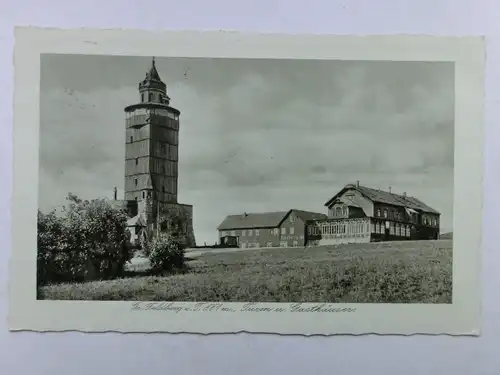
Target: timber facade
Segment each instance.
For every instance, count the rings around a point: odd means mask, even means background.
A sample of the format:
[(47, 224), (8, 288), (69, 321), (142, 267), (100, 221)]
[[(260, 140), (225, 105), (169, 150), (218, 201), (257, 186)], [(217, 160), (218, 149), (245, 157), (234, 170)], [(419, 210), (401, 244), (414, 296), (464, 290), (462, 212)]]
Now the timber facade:
[(233, 238), (237, 247), (244, 248), (295, 247), (388, 241), (417, 240), (431, 240), (439, 238), (440, 228), (440, 213), (415, 197), (380, 190), (362, 186), (358, 183), (346, 186), (325, 203), (327, 214), (292, 209), (287, 211), (230, 215), (218, 226), (219, 240), (229, 237)]
[(326, 219), (327, 215), (319, 213), (293, 209), (287, 211), (260, 213), (245, 213), (226, 217), (222, 223), (218, 226), (220, 244), (223, 239), (228, 237), (235, 238), (237, 246), (241, 248), (258, 248), (281, 247), (304, 247), (307, 239), (306, 232), (307, 222), (311, 220)]
[(321, 220), (310, 220), (307, 224), (307, 245), (326, 245), (346, 243), (354, 243), (388, 241), (417, 240), (431, 240), (439, 238), (440, 226), (440, 213), (416, 198), (409, 196), (404, 193), (400, 195), (359, 185), (359, 181), (355, 184), (348, 184), (325, 204), (328, 210), (328, 218)]

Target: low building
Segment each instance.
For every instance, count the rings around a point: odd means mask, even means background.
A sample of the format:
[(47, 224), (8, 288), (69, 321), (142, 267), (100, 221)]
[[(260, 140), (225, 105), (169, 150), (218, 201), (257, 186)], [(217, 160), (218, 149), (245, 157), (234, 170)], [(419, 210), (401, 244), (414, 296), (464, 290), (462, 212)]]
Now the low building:
[(306, 246), (306, 225), (310, 220), (326, 219), (327, 215), (319, 213), (293, 209), (287, 211), (259, 213), (244, 213), (236, 215), (228, 215), (218, 227), (219, 235), (219, 241), (229, 236), (237, 239), (238, 247), (243, 248), (296, 247)]
[(405, 193), (401, 194), (395, 194), (390, 191), (384, 191), (362, 186), (358, 182), (354, 184), (348, 184), (324, 204), (328, 209), (328, 218), (320, 220), (309, 220), (307, 226), (307, 245), (317, 245), (402, 240), (430, 240), (439, 238), (440, 220), (440, 213), (416, 198), (409, 196)]

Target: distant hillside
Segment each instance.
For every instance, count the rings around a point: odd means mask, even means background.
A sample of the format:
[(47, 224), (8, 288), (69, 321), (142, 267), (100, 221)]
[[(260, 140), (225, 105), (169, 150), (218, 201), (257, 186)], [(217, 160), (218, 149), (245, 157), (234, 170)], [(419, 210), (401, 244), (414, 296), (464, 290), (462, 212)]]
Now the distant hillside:
[(440, 237), (439, 238), (444, 240), (446, 239), (450, 240), (453, 239), (453, 232), (448, 232), (446, 233), (440, 234)]

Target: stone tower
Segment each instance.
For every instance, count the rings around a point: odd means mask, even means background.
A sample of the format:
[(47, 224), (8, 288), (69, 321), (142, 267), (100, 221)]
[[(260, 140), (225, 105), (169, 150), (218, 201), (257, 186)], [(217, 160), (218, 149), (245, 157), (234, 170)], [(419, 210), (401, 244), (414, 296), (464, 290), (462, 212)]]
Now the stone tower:
[(146, 227), (148, 235), (158, 228), (156, 224), (161, 212), (177, 213), (186, 218), (185, 229), (187, 246), (196, 246), (193, 224), (193, 209), (192, 205), (178, 203), (178, 171), (179, 121), (180, 111), (170, 106), (170, 99), (167, 93), (167, 87), (160, 77), (153, 58), (145, 77), (138, 85), (140, 101), (125, 108), (126, 118), (125, 165), (125, 200), (129, 209), (131, 225), (139, 223)]
[[(138, 85), (140, 101), (125, 108), (126, 120), (125, 183), (125, 201), (138, 201), (138, 207), (147, 208), (149, 224), (155, 221), (158, 204), (177, 204), (178, 172), (179, 119), (180, 111), (170, 106), (170, 99), (167, 93), (167, 87), (160, 77), (153, 58), (145, 77)], [(149, 201), (140, 204), (143, 199)]]

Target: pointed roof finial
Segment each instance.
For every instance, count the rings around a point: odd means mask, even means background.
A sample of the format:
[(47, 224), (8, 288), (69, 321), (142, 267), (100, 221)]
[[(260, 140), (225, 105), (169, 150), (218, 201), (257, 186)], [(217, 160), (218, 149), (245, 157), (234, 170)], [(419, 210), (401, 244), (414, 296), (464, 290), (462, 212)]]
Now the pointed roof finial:
[(155, 80), (161, 82), (161, 79), (156, 68), (155, 63), (155, 58), (153, 55), (151, 66), (149, 70), (146, 74), (146, 80)]

